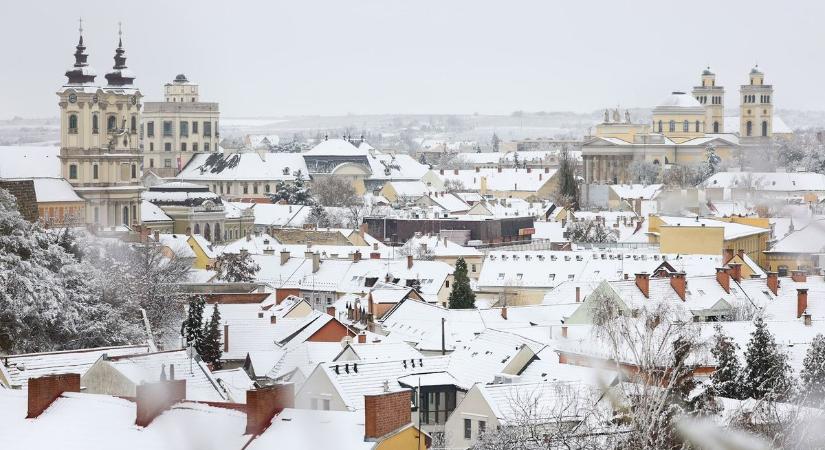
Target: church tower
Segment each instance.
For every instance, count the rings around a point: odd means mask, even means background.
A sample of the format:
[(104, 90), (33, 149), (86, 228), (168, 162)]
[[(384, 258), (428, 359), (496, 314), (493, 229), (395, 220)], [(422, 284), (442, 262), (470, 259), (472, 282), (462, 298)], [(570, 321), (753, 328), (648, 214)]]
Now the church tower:
[(758, 65), (749, 72), (749, 83), (740, 87), (740, 138), (744, 141), (752, 141), (772, 137), (773, 101), (773, 86), (764, 84), (764, 74), (759, 70)]
[(138, 128), (140, 121), (141, 94), (133, 84), (134, 76), (128, 71), (121, 36), (115, 54), (115, 64), (112, 72), (106, 74), (107, 86), (100, 86), (95, 82), (96, 74), (87, 62), (81, 21), (79, 41), (74, 55), (75, 63), (66, 73), (67, 83), (58, 91), (61, 129), (60, 140), (60, 157), (63, 176), (87, 202), (85, 222), (103, 227), (113, 227), (125, 225), (131, 227), (140, 223), (140, 193), (145, 188), (140, 184), (141, 170), (141, 158), (138, 139)]
[(702, 72), (701, 81), (701, 85), (693, 88), (692, 93), (696, 100), (705, 107), (706, 114), (705, 125), (706, 123), (705, 133), (724, 133), (724, 87), (716, 85), (716, 77), (714, 73), (710, 71), (710, 66)]

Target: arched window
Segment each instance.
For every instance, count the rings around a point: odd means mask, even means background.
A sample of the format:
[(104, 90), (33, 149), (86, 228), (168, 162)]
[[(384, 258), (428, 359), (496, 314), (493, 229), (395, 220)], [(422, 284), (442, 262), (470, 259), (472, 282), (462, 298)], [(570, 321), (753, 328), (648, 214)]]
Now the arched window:
[(683, 125), (683, 132), (689, 132), (689, 122), (688, 120), (684, 120)]
[(130, 129), (131, 133), (134, 134), (137, 132), (137, 120), (136, 116), (133, 115), (131, 118)]
[(214, 227), (214, 236), (216, 241), (220, 241), (221, 239), (221, 228), (219, 223), (216, 223)]
[(746, 136), (752, 136), (752, 123), (751, 121), (747, 121), (746, 124)]
[(717, 121), (715, 121), (713, 125), (713, 129), (714, 133), (719, 133), (719, 122)]
[(92, 133), (94, 134), (98, 134), (99, 130), (99, 119), (98, 114), (93, 114), (92, 119)]
[(129, 223), (129, 210), (128, 206), (124, 206), (122, 209), (122, 221), (123, 225), (128, 225)]
[(763, 121), (761, 126), (762, 128), (762, 136), (764, 137), (768, 136), (768, 123), (767, 121)]
[(68, 123), (69, 133), (72, 134), (77, 134), (78, 122), (78, 116), (75, 114), (70, 114), (69, 116)]
[(200, 234), (200, 228), (199, 224), (196, 223), (194, 227), (194, 234)]
[(671, 132), (675, 132), (676, 125), (674, 120), (671, 120), (669, 123), (669, 131)]
[(663, 129), (662, 127), (663, 125), (662, 126), (662, 121), (660, 121), (662, 120), (658, 121), (658, 132), (660, 132), (661, 133)]
[(697, 120), (695, 123), (695, 132), (700, 132), (700, 122)]
[(657, 159), (656, 158), (653, 162), (653, 164), (658, 166), (659, 164), (660, 166), (660, 161)]
[(206, 223), (204, 227), (204, 238), (209, 241), (211, 241), (211, 228), (209, 223)]
[(137, 178), (136, 164), (132, 164), (131, 167), (131, 178), (133, 179)]
[(116, 130), (116, 117), (114, 116), (109, 116), (107, 119), (107, 130), (110, 132)]

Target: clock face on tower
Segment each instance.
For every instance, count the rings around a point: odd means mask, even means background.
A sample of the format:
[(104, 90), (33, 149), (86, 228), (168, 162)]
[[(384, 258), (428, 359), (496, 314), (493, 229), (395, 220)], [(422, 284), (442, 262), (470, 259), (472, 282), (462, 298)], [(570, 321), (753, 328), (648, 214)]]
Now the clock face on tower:
[(77, 98), (76, 94), (70, 94), (68, 98), (68, 101), (71, 103), (76, 103), (77, 99)]

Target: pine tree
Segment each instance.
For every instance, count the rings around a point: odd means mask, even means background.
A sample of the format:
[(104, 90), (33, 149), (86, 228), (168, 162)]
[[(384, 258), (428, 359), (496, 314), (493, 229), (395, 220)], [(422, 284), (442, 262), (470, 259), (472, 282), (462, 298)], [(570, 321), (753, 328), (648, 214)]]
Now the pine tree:
[(578, 163), (575, 157), (569, 151), (565, 146), (560, 152), (559, 157), (559, 168), (557, 172), (557, 184), (554, 199), (555, 203), (559, 206), (574, 210), (578, 209), (579, 201), (579, 187), (577, 177), (577, 167)]
[(493, 152), (499, 152), (501, 139), (497, 136), (496, 132), (492, 135), (491, 144)]
[(222, 353), (220, 327), (221, 318), (217, 303), (215, 303), (213, 309), (210, 319), (203, 330), (203, 340), (199, 350), (199, 354), (204, 361), (212, 365), (213, 370), (219, 370), (222, 366), (221, 361)]
[(471, 309), (475, 308), (475, 294), (471, 289), (469, 279), (467, 273), (467, 265), (463, 258), (459, 257), (456, 262), (454, 274), (454, 279), (453, 288), (449, 296), (448, 301), (449, 308), (454, 309)]
[(199, 350), (203, 337), (203, 316), (205, 301), (203, 297), (199, 295), (194, 295), (189, 298), (187, 310), (187, 318), (183, 323), (181, 329), (181, 334), (184, 339), (185, 346), (192, 346)]
[(746, 366), (743, 379), (743, 397), (747, 398), (762, 399), (766, 397), (773, 399), (783, 399), (789, 396), (793, 387), (790, 368), (787, 361), (787, 355), (781, 352), (761, 316), (757, 316), (754, 322), (755, 329), (751, 334), (751, 338), (747, 346), (745, 356)]
[(260, 270), (260, 267), (245, 250), (237, 254), (233, 253), (223, 253), (216, 259), (217, 279), (230, 282), (251, 282), (255, 280), (256, 273)]
[(818, 334), (813, 340), (809, 348), (803, 361), (803, 366), (800, 375), (802, 383), (802, 388), (800, 394), (804, 402), (813, 405), (822, 405), (825, 400), (825, 336)]
[(737, 399), (741, 398), (742, 369), (736, 353), (738, 348), (737, 344), (729, 337), (724, 334), (721, 325), (715, 325), (714, 345), (711, 351), (717, 362), (715, 371), (711, 376), (712, 385), (717, 395), (723, 397)]
[(329, 227), (331, 222), (330, 217), (325, 208), (321, 204), (317, 204), (311, 207), (310, 213), (307, 216), (305, 222), (309, 224), (313, 224), (317, 227)]

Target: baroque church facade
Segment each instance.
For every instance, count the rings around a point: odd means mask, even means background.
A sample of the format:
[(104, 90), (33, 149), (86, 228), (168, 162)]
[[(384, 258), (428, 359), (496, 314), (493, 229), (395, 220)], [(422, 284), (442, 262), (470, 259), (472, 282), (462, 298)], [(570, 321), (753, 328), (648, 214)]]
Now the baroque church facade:
[(98, 82), (96, 73), (89, 65), (81, 26), (79, 40), (74, 55), (75, 63), (65, 74), (67, 81), (58, 91), (60, 122), (60, 158), (62, 175), (87, 203), (85, 222), (106, 228), (137, 225), (140, 221), (141, 192), (145, 189), (141, 183), (141, 156), (139, 138), (142, 98), (140, 91), (134, 84), (135, 77), (128, 68), (120, 31), (112, 70), (104, 75), (105, 83)]
[(596, 125), (594, 135), (586, 139), (582, 146), (583, 174), (586, 184), (616, 184), (633, 182), (629, 167), (633, 161), (647, 161), (665, 169), (670, 165), (690, 165), (706, 159), (709, 146), (724, 162), (732, 162), (740, 149), (767, 144), (773, 137), (790, 134), (791, 130), (773, 113), (773, 86), (764, 84), (765, 76), (757, 67), (749, 72), (748, 83), (740, 86), (740, 112), (738, 116), (725, 116), (725, 88), (716, 84), (716, 76), (708, 68), (702, 72), (700, 85), (693, 88), (691, 93), (674, 91), (653, 109), (651, 123), (632, 123), (628, 115), (623, 122), (617, 110), (611, 119), (610, 111), (605, 111), (605, 121)]

